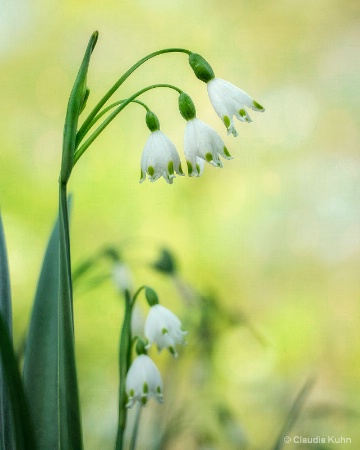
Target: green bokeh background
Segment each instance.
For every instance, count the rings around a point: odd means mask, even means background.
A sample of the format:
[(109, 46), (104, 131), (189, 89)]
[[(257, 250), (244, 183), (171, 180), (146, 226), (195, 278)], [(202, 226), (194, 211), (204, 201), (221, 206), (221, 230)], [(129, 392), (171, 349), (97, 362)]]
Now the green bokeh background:
[[(57, 210), (57, 181), (60, 165), (62, 130), (68, 97), (91, 32), (99, 29), (100, 37), (90, 65), (88, 82), (91, 92), (88, 104), (90, 109), (126, 69), (147, 53), (166, 47), (185, 47), (203, 55), (212, 64), (216, 75), (238, 85), (266, 107), (266, 114), (252, 113), (252, 125), (237, 123), (239, 137), (229, 136), (208, 101), (205, 85), (195, 78), (184, 55), (163, 55), (143, 65), (124, 85), (118, 98), (124, 98), (148, 84), (161, 82), (177, 84), (193, 97), (199, 117), (219, 131), (234, 158), (220, 170), (207, 165), (202, 178), (177, 178), (171, 187), (162, 180), (138, 184), (140, 155), (148, 135), (141, 107), (129, 106), (87, 152), (74, 171), (69, 188), (74, 195), (71, 231), (73, 259), (75, 265), (107, 243), (125, 244), (124, 255), (133, 270), (137, 285), (148, 283), (158, 290), (162, 302), (181, 316), (188, 312), (170, 282), (146, 269), (161, 244), (170, 247), (177, 256), (182, 276), (200, 291), (214, 293), (232, 314), (245, 314), (268, 344), (262, 346), (246, 326), (220, 328), (215, 344), (212, 381), (204, 390), (192, 383), (192, 352), (197, 346), (189, 329), (188, 345), (172, 365), (169, 356), (153, 354), (163, 373), (178, 366), (182, 381), (177, 387), (169, 383), (164, 406), (149, 405), (145, 414), (172, 410), (166, 399), (186, 398), (196, 421), (212, 423), (211, 397), (220, 396), (234, 413), (237, 425), (256, 448), (268, 448), (279, 430), (294, 397), (308, 376), (316, 375), (316, 382), (294, 435), (329, 435), (352, 437), (352, 447), (339, 445), (335, 448), (359, 448), (360, 439), (358, 430), (360, 363), (359, 301), (360, 223), (360, 179), (359, 78), (360, 6), (357, 0), (204, 1), (177, 0), (159, 1), (35, 1), (16, 0), (3, 2), (0, 7), (0, 57), (1, 97), (0, 120), (0, 204), (6, 233), (11, 274), (16, 342), (20, 342), (27, 326), (34, 290), (48, 235)], [(117, 407), (117, 344), (122, 314), (120, 302), (109, 282), (90, 292), (80, 288), (75, 292), (76, 340), (86, 449), (112, 449)], [(160, 89), (142, 97), (159, 117), (162, 128), (182, 152), (184, 122), (178, 112), (176, 94)], [(169, 448), (199, 448), (188, 432)], [(232, 448), (219, 427), (215, 448)]]

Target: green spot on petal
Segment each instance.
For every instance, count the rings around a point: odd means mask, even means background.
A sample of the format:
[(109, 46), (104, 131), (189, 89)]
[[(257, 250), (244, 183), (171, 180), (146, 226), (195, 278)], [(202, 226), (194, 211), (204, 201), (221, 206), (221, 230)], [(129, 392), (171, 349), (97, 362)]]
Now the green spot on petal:
[(201, 170), (199, 164), (196, 164), (196, 168), (199, 175), (200, 175)]
[(192, 165), (188, 160), (187, 162), (188, 172), (189, 176), (193, 171)]
[[(206, 153), (205, 157), (206, 159), (206, 161), (210, 162), (214, 159), (213, 158), (211, 153)], [(199, 172), (200, 172), (199, 168), (198, 171)]]
[(142, 396), (141, 399), (141, 403), (144, 407), (146, 405), (147, 401), (147, 396)]
[(230, 126), (230, 118), (228, 116), (224, 116), (223, 119), (224, 123), (228, 129)]
[(164, 327), (161, 331), (163, 335), (167, 334), (168, 332), (169, 331), (165, 328)]
[(224, 146), (223, 150), (225, 155), (228, 157), (232, 157), (231, 156), (227, 148)]
[(146, 382), (145, 382), (143, 386), (143, 392), (144, 394), (148, 394), (148, 386)]
[(248, 116), (246, 114), (246, 112), (244, 109), (240, 109), (239, 112), (240, 116), (244, 117)]
[(181, 166), (181, 164), (179, 164), (179, 168), (178, 169), (179, 173), (183, 175), (184, 174), (183, 170)]
[(168, 349), (170, 353), (174, 356), (176, 356), (176, 352), (174, 348), (175, 347), (169, 346)]
[(144, 174), (142, 170), (141, 171), (141, 175), (140, 179), (143, 179), (144, 178)]
[(253, 101), (253, 105), (258, 109), (263, 111), (265, 110), (264, 107), (254, 100)]
[(133, 397), (135, 393), (133, 389), (132, 388), (129, 392), (129, 396), (132, 397)]
[(150, 176), (153, 176), (155, 172), (154, 168), (151, 166), (148, 167), (148, 172)]
[(168, 171), (170, 175), (174, 174), (174, 166), (173, 161), (169, 161), (168, 166)]
[(161, 395), (162, 394), (160, 386), (158, 386), (156, 390), (158, 395), (159, 393)]

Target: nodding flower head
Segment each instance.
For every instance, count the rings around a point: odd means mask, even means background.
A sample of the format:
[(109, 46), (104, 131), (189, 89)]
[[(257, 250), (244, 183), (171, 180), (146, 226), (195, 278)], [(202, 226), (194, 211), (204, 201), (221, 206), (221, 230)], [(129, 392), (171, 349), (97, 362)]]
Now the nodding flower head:
[(187, 163), (189, 176), (200, 176), (203, 170), (205, 160), (216, 167), (223, 167), (222, 163), (219, 157), (220, 156), (226, 159), (230, 159), (232, 158), (220, 136), (219, 136), (215, 130), (197, 118), (193, 118), (187, 122), (184, 139), (184, 150)]
[(144, 354), (141, 354), (134, 360), (129, 369), (126, 378), (126, 384), (125, 388), (127, 400), (126, 407), (132, 407), (137, 400), (142, 406), (146, 405), (149, 398), (153, 397), (160, 403), (162, 403), (163, 397), (162, 393), (163, 391), (163, 386), (160, 373), (157, 367), (150, 357)]
[(179, 175), (183, 175), (179, 156), (173, 143), (159, 130), (155, 130), (150, 135), (146, 143), (142, 154), (141, 163), (141, 175), (140, 182), (143, 182), (146, 178), (146, 174), (148, 174), (148, 178), (153, 182), (162, 176), (171, 185), (176, 172)]
[(257, 102), (251, 98), (248, 94), (232, 84), (219, 78), (212, 78), (207, 84), (208, 94), (211, 102), (216, 112), (227, 128), (228, 134), (232, 133), (236, 137), (238, 134), (234, 126), (233, 115), (243, 122), (251, 122), (251, 118), (245, 108), (246, 107), (256, 111), (262, 112), (266, 110)]
[(187, 333), (182, 328), (181, 323), (177, 316), (168, 309), (159, 304), (157, 304), (151, 307), (145, 323), (145, 336), (149, 342), (146, 348), (148, 348), (155, 342), (160, 352), (163, 348), (167, 348), (173, 356), (177, 356), (176, 347), (175, 349), (176, 344), (185, 344), (184, 337)]

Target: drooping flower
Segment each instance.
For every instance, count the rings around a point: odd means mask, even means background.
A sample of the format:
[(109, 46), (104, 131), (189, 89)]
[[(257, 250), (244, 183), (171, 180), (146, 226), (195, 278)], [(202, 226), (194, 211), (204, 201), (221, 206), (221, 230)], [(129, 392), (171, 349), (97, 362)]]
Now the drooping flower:
[(146, 178), (146, 174), (148, 174), (148, 178), (153, 182), (162, 176), (170, 184), (172, 184), (175, 177), (174, 171), (179, 175), (184, 175), (181, 167), (180, 158), (174, 145), (166, 135), (159, 130), (155, 130), (151, 134), (148, 139), (143, 150), (141, 161), (141, 175), (140, 182), (143, 182)]
[(254, 100), (245, 92), (227, 81), (215, 77), (208, 81), (207, 84), (208, 94), (211, 102), (216, 112), (227, 128), (228, 134), (232, 133), (236, 137), (238, 134), (234, 126), (233, 115), (243, 122), (251, 122), (251, 119), (245, 107), (250, 108), (255, 111), (264, 112), (265, 110), (259, 103)]
[(156, 304), (150, 308), (145, 324), (145, 336), (148, 341), (147, 349), (154, 343), (157, 345), (159, 351), (166, 347), (170, 351), (173, 356), (177, 357), (176, 344), (185, 344), (184, 337), (187, 333), (182, 328), (181, 322), (175, 314), (165, 307), (159, 304)]
[(220, 156), (226, 159), (232, 159), (232, 158), (221, 138), (214, 129), (195, 117), (192, 119), (187, 121), (184, 138), (184, 151), (188, 167), (189, 176), (200, 176), (204, 167), (204, 160), (216, 167), (224, 167), (219, 157)]
[(112, 276), (113, 282), (117, 289), (121, 292), (127, 291), (131, 292), (133, 289), (133, 279), (132, 274), (129, 268), (125, 263), (119, 261), (114, 264), (112, 271)]
[(160, 404), (163, 399), (162, 391), (163, 393), (163, 386), (161, 376), (157, 367), (150, 357), (144, 354), (141, 354), (133, 361), (128, 371), (126, 378), (126, 383), (125, 388), (127, 399), (126, 407), (132, 407), (136, 400), (143, 406), (145, 406), (149, 398), (154, 397)]

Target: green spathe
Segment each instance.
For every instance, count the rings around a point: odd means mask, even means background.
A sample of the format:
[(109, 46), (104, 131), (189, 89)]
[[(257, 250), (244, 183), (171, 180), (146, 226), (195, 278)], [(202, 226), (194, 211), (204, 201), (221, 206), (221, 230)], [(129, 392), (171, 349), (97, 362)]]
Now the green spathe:
[(215, 75), (213, 70), (209, 63), (200, 55), (196, 53), (191, 53), (189, 57), (189, 63), (195, 74), (197, 78), (206, 83), (210, 81), (211, 79), (215, 78)]

